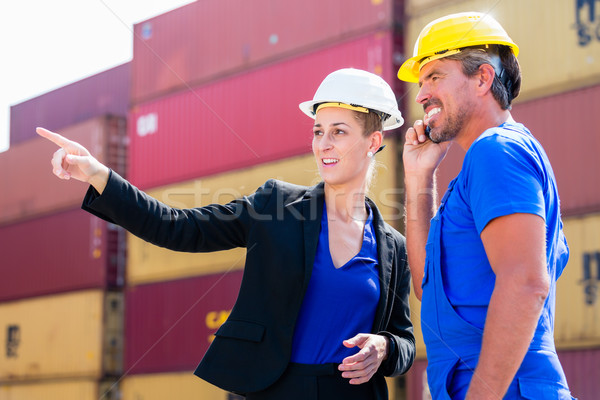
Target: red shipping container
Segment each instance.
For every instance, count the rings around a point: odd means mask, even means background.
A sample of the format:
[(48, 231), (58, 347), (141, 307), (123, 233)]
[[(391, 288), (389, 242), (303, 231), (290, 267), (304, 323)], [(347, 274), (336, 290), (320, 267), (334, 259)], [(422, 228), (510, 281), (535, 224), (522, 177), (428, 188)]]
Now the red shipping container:
[(129, 107), (131, 63), (126, 63), (36, 97), (10, 107), (10, 147), (17, 144), (36, 137), (35, 128), (41, 126), (54, 131), (103, 115), (109, 114), (122, 117), (126, 117)]
[(192, 370), (196, 367), (208, 348), (218, 327), (224, 322), (235, 302), (241, 283), (243, 272), (238, 270), (225, 273), (137, 286), (127, 289), (125, 300), (125, 370), (129, 374), (138, 374)]
[(339, 68), (354, 67), (377, 73), (389, 82), (395, 79), (396, 70), (392, 65), (392, 32), (388, 30), (372, 34), (330, 48), (254, 70), (202, 86), (187, 90), (132, 108), (129, 116), (130, 162), (129, 176), (132, 183), (143, 189), (155, 187), (311, 152), (312, 121), (298, 109), (298, 103), (312, 98), (320, 82), (331, 72)]
[[(526, 126), (543, 146), (550, 160), (557, 181), (563, 216), (580, 215), (600, 210), (600, 185), (596, 184), (598, 180), (597, 175), (600, 170), (600, 135), (596, 132), (600, 122), (600, 85), (515, 104), (512, 111), (513, 118)], [(457, 144), (453, 144), (447, 156), (438, 170), (438, 188), (439, 198), (444, 193), (449, 183), (460, 171), (465, 153)]]
[(0, 268), (2, 275), (0, 282), (0, 301), (5, 301), (75, 290), (118, 287), (123, 284), (125, 254), (124, 253), (125, 236), (123, 230), (105, 222), (80, 209), (76, 209), (28, 221), (0, 227), (0, 241), (2, 249), (0, 253)]
[[(0, 153), (0, 221), (0, 225), (71, 209), (80, 205), (88, 185), (78, 181), (63, 181), (53, 175), (50, 161), (58, 146), (41, 136), (11, 147), (8, 151)], [(120, 173), (125, 173), (126, 120), (121, 117), (99, 117), (59, 130), (59, 132), (68, 138), (82, 144), (98, 159)]]
[(198, 1), (134, 25), (134, 35), (132, 69), (132, 104), (138, 104), (190, 86), (194, 86), (244, 70), (355, 37), (375, 30), (393, 28), (394, 15), (402, 12), (403, 1), (393, 0), (334, 0), (325, 2), (316, 0), (287, 2), (275, 0), (205, 0)]
[(572, 396), (581, 400), (592, 399), (597, 399), (600, 392), (600, 358), (600, 348), (592, 348), (590, 349), (566, 350), (558, 351), (559, 358), (567, 379)]

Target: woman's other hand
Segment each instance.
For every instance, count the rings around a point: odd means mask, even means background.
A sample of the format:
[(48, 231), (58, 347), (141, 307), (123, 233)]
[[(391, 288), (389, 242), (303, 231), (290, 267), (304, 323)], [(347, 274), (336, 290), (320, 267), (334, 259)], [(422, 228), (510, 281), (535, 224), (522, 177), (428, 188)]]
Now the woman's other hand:
[(354, 355), (345, 358), (338, 368), (342, 373), (342, 377), (350, 379), (349, 383), (357, 385), (368, 382), (377, 371), (382, 362), (387, 356), (389, 347), (388, 340), (385, 336), (373, 334), (359, 334), (351, 338), (343, 341), (344, 346), (350, 348), (355, 347), (359, 347), (360, 351)]

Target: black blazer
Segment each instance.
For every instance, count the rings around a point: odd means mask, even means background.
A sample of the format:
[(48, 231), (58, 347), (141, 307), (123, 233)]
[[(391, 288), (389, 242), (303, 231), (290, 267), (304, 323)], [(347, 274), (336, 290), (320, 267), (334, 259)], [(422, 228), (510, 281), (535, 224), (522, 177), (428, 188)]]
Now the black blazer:
[[(224, 205), (209, 205), (204, 207), (184, 210), (171, 208), (141, 192), (112, 171), (106, 188), (101, 196), (91, 186), (87, 193), (82, 208), (110, 222), (118, 224), (137, 236), (156, 245), (178, 251), (197, 252), (208, 252), (240, 247), (247, 247), (245, 268), (239, 295), (228, 319), (217, 331), (213, 342), (194, 373), (205, 380), (226, 390), (239, 393), (255, 392), (267, 388), (282, 375), (290, 360), (294, 327), (311, 274), (317, 247), (324, 199), (323, 183), (312, 187), (304, 187), (270, 179), (254, 193)], [(380, 299), (371, 333), (379, 333), (390, 338), (390, 353), (374, 377), (378, 390), (386, 390), (384, 376), (394, 376), (406, 372), (414, 360), (415, 344), (408, 303), (410, 280), (404, 237), (383, 221), (381, 215), (373, 202), (367, 199), (372, 209), (380, 264)]]

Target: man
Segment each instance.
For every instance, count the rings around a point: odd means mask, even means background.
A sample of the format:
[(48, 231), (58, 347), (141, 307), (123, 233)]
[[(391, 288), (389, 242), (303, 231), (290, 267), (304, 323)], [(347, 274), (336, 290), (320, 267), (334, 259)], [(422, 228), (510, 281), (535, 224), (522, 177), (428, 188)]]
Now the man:
[[(428, 356), (428, 381), (434, 399), (572, 399), (554, 347), (553, 328), (556, 282), (568, 260), (568, 248), (562, 230), (556, 182), (549, 162), (541, 146), (526, 128), (513, 120), (510, 113), (511, 101), (519, 94), (521, 81), (520, 67), (517, 61), (518, 48), (498, 22), (489, 16), (477, 13), (460, 13), (444, 17), (427, 24), (417, 40), (414, 56), (403, 64), (397, 74), (401, 80), (418, 83), (420, 88), (416, 101), (424, 107), (425, 117), (407, 130), (403, 156), (407, 194), (406, 225), (408, 256), (416, 295), (422, 302), (421, 322)], [(451, 183), (435, 214), (435, 171), (453, 141), (467, 151), (462, 170)]]

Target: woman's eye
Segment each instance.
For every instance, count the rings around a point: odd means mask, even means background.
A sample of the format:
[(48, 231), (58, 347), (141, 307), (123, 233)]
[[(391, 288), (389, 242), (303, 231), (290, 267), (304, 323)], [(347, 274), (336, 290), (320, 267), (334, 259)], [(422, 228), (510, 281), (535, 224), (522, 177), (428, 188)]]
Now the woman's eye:
[(322, 135), (322, 131), (316, 131), (318, 130), (314, 131), (313, 132), (314, 136), (320, 136)]
[(339, 130), (335, 130), (335, 134), (343, 134), (346, 132), (342, 130), (337, 129)]

